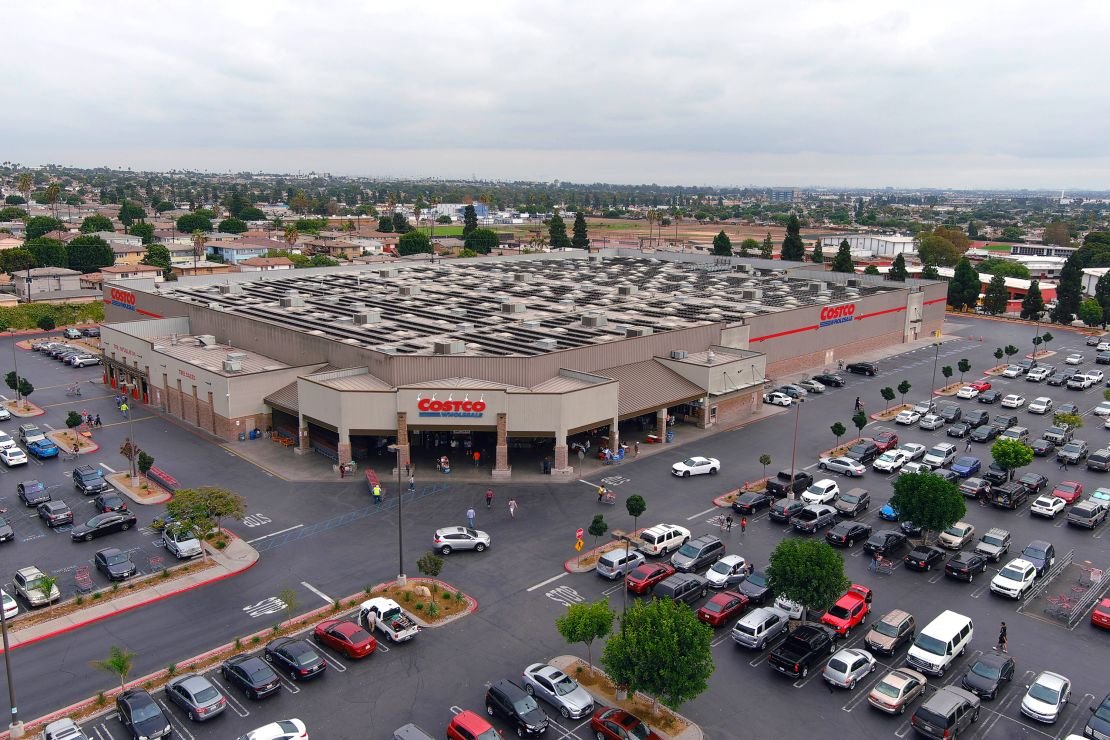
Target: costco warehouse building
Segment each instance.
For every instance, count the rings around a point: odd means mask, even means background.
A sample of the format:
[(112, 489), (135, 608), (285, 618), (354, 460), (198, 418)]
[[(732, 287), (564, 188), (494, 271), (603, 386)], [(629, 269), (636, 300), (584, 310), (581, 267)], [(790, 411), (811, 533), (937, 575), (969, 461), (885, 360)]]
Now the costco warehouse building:
[(323, 454), (339, 462), (361, 459), (395, 442), (401, 465), (451, 449), (483, 450), (495, 477), (510, 476), (514, 449), (543, 450), (553, 476), (571, 476), (568, 451), (574, 435), (605, 428), (604, 445), (618, 451), (621, 430), (631, 426), (663, 438), (668, 421), (731, 428), (757, 411), (766, 378), (832, 365), (853, 354), (910, 341), (941, 329), (946, 284), (927, 281), (890, 282), (778, 262), (624, 250), (605, 250), (500, 258), (361, 265), (280, 273), (246, 273), (194, 278), (156, 285), (150, 280), (121, 281), (105, 286), (106, 320), (102, 335), (106, 381), (141, 401), (227, 440), (267, 429), (295, 452)]

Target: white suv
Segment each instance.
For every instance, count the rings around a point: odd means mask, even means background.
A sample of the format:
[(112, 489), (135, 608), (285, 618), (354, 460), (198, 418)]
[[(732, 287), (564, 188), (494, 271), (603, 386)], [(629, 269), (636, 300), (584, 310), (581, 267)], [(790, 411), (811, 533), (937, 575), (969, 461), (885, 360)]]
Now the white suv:
[(637, 548), (649, 555), (658, 556), (677, 550), (690, 539), (690, 531), (677, 525), (667, 524), (658, 524), (644, 531), (638, 536)]
[(995, 593), (1016, 599), (1021, 599), (1032, 587), (1037, 575), (1036, 567), (1030, 562), (1021, 558), (1017, 558), (1009, 562), (992, 580), (990, 584), (990, 590)]
[(811, 504), (826, 504), (834, 502), (839, 494), (839, 487), (837, 483), (830, 479), (822, 479), (812, 484), (801, 496), (802, 500)]

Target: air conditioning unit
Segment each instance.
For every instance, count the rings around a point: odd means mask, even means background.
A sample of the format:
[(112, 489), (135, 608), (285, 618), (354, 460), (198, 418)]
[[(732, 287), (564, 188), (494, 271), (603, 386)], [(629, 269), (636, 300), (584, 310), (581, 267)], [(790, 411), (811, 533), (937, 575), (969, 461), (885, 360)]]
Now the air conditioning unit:
[(512, 302), (504, 302), (500, 304), (501, 313), (506, 314), (523, 313), (526, 309), (526, 305), (522, 303)]
[(741, 291), (741, 299), (746, 301), (761, 300), (763, 297), (763, 291), (760, 289), (745, 289)]
[(243, 360), (247, 357), (246, 352), (236, 351), (234, 352), (229, 352), (226, 356), (226, 360), (234, 360), (239, 361)]
[(405, 285), (400, 287), (400, 296), (416, 296), (420, 294), (421, 290), (420, 286), (416, 285)]
[(514, 278), (514, 282), (519, 283), (529, 283), (534, 281), (534, 277), (533, 273), (529, 272), (520, 272), (515, 274)]
[(607, 325), (607, 318), (604, 314), (596, 313), (586, 313), (581, 318), (582, 326), (594, 328), (603, 327)]
[(291, 293), (279, 298), (279, 304), (281, 308), (305, 307), (304, 299), (299, 294)]
[(672, 350), (670, 353), (670, 358), (674, 360), (684, 360), (688, 358), (688, 352), (684, 350)]
[(362, 326), (381, 323), (381, 312), (377, 309), (363, 309), (354, 313), (352, 318), (353, 322), (356, 326)]
[(225, 359), (222, 364), (223, 371), (228, 373), (237, 372), (241, 372), (243, 368), (241, 359)]
[(212, 347), (216, 345), (216, 339), (214, 335), (204, 334), (206, 335), (198, 335), (195, 337), (199, 346), (208, 347)]
[(647, 336), (653, 334), (653, 329), (650, 327), (627, 327), (625, 331), (625, 336), (629, 338)]
[(218, 287), (220, 294), (224, 295), (241, 293), (241, 286), (237, 283), (220, 284)]
[(849, 278), (846, 282), (847, 287), (851, 287), (856, 288), (860, 287), (861, 283), (861, 280), (856, 278)]
[(638, 292), (638, 287), (634, 285), (622, 285), (618, 287), (618, 295), (626, 297), (634, 295)]
[(545, 351), (555, 351), (558, 347), (557, 340), (553, 338), (546, 338), (535, 341), (534, 346)]
[(456, 330), (460, 332), (472, 332), (474, 329), (474, 324), (469, 322), (460, 323), (456, 326)]
[(395, 278), (398, 273), (397, 269), (393, 268), (381, 268), (376, 271), (378, 277), (383, 278)]
[(534, 330), (539, 330), (542, 324), (538, 321), (532, 320), (529, 320), (521, 322), (521, 327), (525, 329)]
[(449, 341), (436, 341), (433, 345), (433, 353), (436, 355), (447, 355), (460, 354), (465, 351), (465, 343), (458, 340), (453, 340)]

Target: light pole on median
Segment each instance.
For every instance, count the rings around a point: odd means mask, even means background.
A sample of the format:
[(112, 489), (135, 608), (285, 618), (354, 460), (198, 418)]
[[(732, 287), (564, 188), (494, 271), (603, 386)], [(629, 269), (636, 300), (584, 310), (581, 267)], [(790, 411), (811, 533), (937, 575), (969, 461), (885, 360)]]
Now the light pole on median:
[(398, 493), (398, 511), (397, 515), (398, 527), (398, 576), (397, 580), (399, 585), (405, 586), (407, 582), (407, 578), (404, 572), (403, 557), (403, 511), (402, 507), (403, 499), (403, 494), (401, 478), (401, 446), (398, 444), (392, 444), (386, 448), (395, 452), (396, 457), (395, 464), (397, 471)]
[(18, 350), (15, 337), (16, 333), (15, 327), (8, 330), (11, 332), (13, 352), (13, 360), (15, 375), (15, 382), (17, 397), (17, 405), (21, 397), (19, 389), (20, 384), (19, 382), (18, 363), (17, 359), (18, 355)]
[(8, 689), (11, 720), (9, 727), (9, 734), (11, 738), (23, 738), (23, 724), (19, 721), (17, 704), (11, 667), (6, 612), (7, 606), (0, 602), (0, 633), (2, 633), (2, 639), (6, 677)]
[(933, 398), (935, 390), (935, 381), (939, 356), (939, 350), (941, 346), (941, 341), (934, 342), (935, 352), (934, 365), (933, 370), (930, 393), (928, 401), (930, 411), (932, 411), (934, 402)]
[(796, 454), (800, 416), (800, 410), (803, 399), (799, 398), (794, 401), (796, 409), (791, 458), (791, 473), (790, 484), (788, 490), (788, 500), (794, 501), (796, 497), (795, 487), (796, 465)]
[(127, 400), (134, 384), (128, 383), (121, 383), (121, 390), (124, 390), (124, 402), (127, 406), (126, 415), (129, 426), (129, 433), (128, 444), (130, 449), (129, 460), (129, 469), (130, 481), (132, 486), (137, 486), (139, 482), (137, 463), (138, 448), (135, 441), (133, 423), (133, 410)]

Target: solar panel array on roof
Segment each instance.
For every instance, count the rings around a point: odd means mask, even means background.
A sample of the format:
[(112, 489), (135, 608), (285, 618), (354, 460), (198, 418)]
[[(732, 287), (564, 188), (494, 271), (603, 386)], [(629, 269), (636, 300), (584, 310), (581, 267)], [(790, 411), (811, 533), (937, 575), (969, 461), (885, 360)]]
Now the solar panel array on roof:
[(735, 323), (757, 315), (858, 298), (898, 287), (786, 277), (740, 264), (724, 271), (720, 265), (703, 265), (638, 258), (617, 257), (598, 260), (483, 261), (404, 265), (365, 271), (342, 270), (299, 276), (295, 274), (244, 282), (234, 292), (219, 284), (193, 287), (162, 285), (161, 295), (358, 346), (399, 354), (451, 354), (490, 356), (534, 355), (718, 322)]

